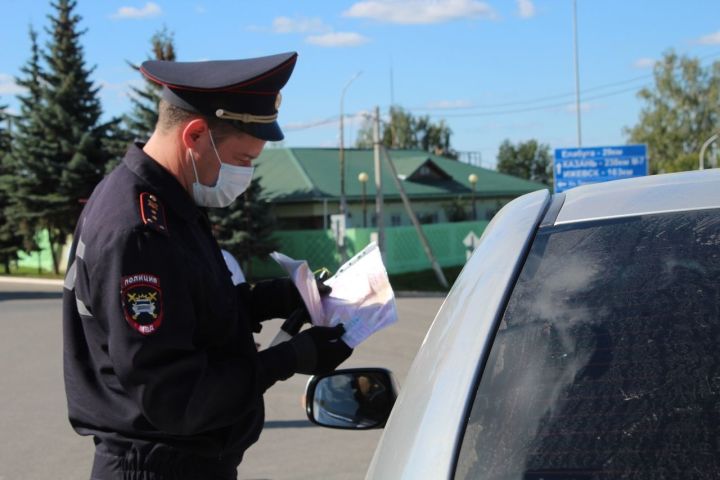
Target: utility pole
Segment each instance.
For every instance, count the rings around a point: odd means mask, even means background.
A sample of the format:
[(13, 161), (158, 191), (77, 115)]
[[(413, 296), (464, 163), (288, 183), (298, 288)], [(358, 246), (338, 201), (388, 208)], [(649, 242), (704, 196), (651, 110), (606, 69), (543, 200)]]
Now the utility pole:
[(391, 106), (395, 104), (394, 99), (394, 82), (393, 67), (393, 63), (392, 58), (391, 56), (390, 77), (390, 104)]
[(407, 213), (416, 229), (422, 246), (430, 262), (438, 280), (443, 287), (447, 289), (449, 285), (440, 266), (434, 256), (432, 250), (419, 222), (413, 210), (409, 200), (397, 174), (395, 166), (386, 148), (382, 147), (382, 151), (390, 168), (392, 177), (400, 194)]
[(380, 114), (379, 107), (376, 105), (375, 110), (373, 130), (374, 158), (374, 162), (376, 194), (375, 209), (376, 223), (378, 235), (377, 242), (381, 255), (385, 255), (385, 247), (383, 213), (383, 202), (382, 179), (382, 174), (380, 156)]
[(359, 77), (362, 72), (357, 72), (345, 85), (342, 90), (340, 100), (340, 141), (339, 150), (340, 172), (340, 213), (347, 219), (347, 208), (345, 190), (345, 163), (344, 140), (344, 98), (346, 91), (352, 82)]
[(573, 0), (573, 12), (574, 52), (575, 77), (576, 89), (576, 104), (577, 126), (577, 146), (582, 148), (581, 123), (580, 96), (579, 65), (578, 45), (577, 24), (577, 0)]

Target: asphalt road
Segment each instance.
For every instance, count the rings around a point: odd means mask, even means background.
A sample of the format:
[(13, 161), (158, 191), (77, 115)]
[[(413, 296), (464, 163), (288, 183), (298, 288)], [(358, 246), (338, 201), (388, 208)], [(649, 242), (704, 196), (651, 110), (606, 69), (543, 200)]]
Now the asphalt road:
[[(88, 478), (93, 448), (92, 439), (74, 434), (66, 419), (66, 408), (62, 377), (61, 290), (58, 286), (4, 283), (0, 281), (0, 480), (71, 479)], [(266, 426), (259, 442), (247, 451), (237, 477), (246, 480), (273, 479), (363, 479), (381, 431), (343, 431), (317, 427), (306, 419), (301, 403), (307, 377), (299, 375), (275, 385), (266, 396)], [(377, 334), (359, 347), (343, 367), (377, 366), (391, 369), (401, 385), (427, 330), (442, 302), (442, 298), (399, 298), (398, 303), (400, 322)], [(268, 322), (257, 340), (267, 346), (279, 326), (278, 321)]]

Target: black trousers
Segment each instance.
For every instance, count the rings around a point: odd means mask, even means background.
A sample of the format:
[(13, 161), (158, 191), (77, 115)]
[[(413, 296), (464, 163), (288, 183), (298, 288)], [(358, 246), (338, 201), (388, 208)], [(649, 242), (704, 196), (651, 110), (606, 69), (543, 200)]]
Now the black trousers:
[(240, 462), (195, 456), (182, 452), (168, 450), (145, 452), (135, 449), (122, 453), (105, 451), (101, 448), (97, 448), (95, 454), (90, 480), (237, 480), (237, 466)]

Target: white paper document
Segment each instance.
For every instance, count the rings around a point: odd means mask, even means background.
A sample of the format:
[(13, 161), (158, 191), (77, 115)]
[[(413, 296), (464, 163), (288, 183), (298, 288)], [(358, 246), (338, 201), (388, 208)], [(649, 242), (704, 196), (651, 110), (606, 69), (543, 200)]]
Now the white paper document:
[(323, 325), (325, 317), (316, 281), (306, 261), (304, 260), (295, 260), (285, 255), (278, 252), (273, 252), (269, 255), (286, 271), (298, 290), (307, 308), (314, 325)]
[(271, 255), (288, 273), (296, 285), (307, 307), (314, 325), (325, 326), (334, 326), (343, 322), (346, 332), (342, 339), (353, 349), (375, 332), (397, 321), (397, 313), (394, 296), (377, 244), (373, 242), (343, 265), (334, 276), (324, 282), (333, 288), (330, 295), (320, 298), (315, 279), (305, 261), (294, 260), (276, 252)]

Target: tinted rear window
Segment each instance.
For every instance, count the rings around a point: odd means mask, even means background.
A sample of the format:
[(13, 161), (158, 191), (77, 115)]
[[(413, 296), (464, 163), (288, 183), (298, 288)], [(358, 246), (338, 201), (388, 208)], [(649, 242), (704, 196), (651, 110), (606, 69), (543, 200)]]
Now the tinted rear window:
[(656, 215), (540, 230), (501, 320), (473, 404), (459, 456), (455, 478), (510, 479), (609, 479), (716, 478), (720, 470), (720, 210)]

